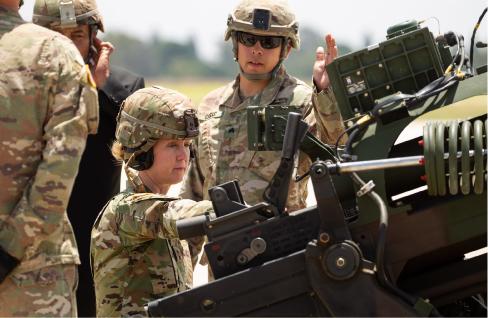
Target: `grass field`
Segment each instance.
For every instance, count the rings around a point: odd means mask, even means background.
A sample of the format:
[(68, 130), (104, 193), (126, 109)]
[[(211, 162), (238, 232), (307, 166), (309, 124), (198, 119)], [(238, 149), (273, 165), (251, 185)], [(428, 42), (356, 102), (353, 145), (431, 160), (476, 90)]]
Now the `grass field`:
[(175, 80), (156, 78), (151, 78), (146, 80), (146, 86), (149, 87), (154, 85), (161, 86), (173, 89), (179, 91), (187, 96), (197, 105), (199, 104), (203, 97), (213, 90), (224, 85), (230, 81), (224, 79), (220, 80), (216, 79), (211, 79), (207, 80), (203, 79), (193, 80), (195, 79), (181, 80)]

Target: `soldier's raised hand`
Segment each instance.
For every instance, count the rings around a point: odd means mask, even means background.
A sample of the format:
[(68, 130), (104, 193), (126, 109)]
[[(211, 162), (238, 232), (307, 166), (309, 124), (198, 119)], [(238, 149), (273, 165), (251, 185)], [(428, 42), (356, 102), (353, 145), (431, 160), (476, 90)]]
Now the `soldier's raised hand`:
[(326, 70), (325, 66), (329, 64), (336, 58), (338, 54), (338, 50), (336, 45), (335, 38), (331, 34), (327, 34), (325, 38), (326, 46), (326, 50), (321, 46), (318, 47), (316, 51), (316, 59), (313, 68), (313, 80), (319, 92), (329, 87), (330, 83), (329, 77)]
[(110, 56), (113, 52), (114, 48), (112, 44), (108, 42), (102, 42), (100, 39), (96, 38), (94, 40), (94, 44), (98, 52), (98, 55), (95, 60), (95, 65), (92, 71), (95, 82), (98, 88), (103, 87), (108, 78), (110, 74)]

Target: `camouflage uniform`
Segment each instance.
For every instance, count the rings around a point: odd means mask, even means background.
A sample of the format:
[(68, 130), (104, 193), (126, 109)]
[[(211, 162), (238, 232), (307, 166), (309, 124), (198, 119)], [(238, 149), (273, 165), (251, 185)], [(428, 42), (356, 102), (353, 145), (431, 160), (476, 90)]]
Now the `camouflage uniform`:
[[(261, 94), (243, 100), (239, 97), (238, 88), (238, 78), (233, 82), (208, 94), (203, 100), (199, 107), (200, 133), (197, 144), (197, 156), (192, 168), (185, 180), (182, 196), (196, 200), (208, 199), (208, 188), (230, 180), (238, 179), (244, 199), (249, 204), (255, 204), (262, 201), (262, 195), (269, 182), (279, 166), (281, 155), (281, 151), (249, 151), (247, 147), (247, 126), (246, 107), (254, 105), (266, 106), (271, 105), (288, 105), (300, 107), (303, 111), (305, 119), (322, 141), (333, 144), (343, 130), (342, 120), (331, 92), (313, 93), (311, 88), (303, 82), (286, 74), (283, 70), (282, 73), (275, 77)], [(299, 183), (291, 182), (287, 208), (291, 211), (306, 207), (307, 183), (305, 179)], [(310, 164), (310, 159), (304, 154), (300, 154), (297, 164), (297, 172), (300, 176), (306, 172)]]
[(98, 111), (97, 94), (92, 80), (78, 51), (68, 39), (56, 33), (22, 20), (18, 14), (0, 6), (0, 103), (0, 227), (0, 248), (21, 262), (0, 285), (0, 316), (76, 316), (75, 290), (77, 281), (75, 264), (80, 264), (73, 232), (65, 211), (88, 133), (96, 133), (98, 122)]
[[(97, 302), (97, 316), (130, 316), (144, 313), (143, 305), (148, 302), (177, 292), (191, 288), (193, 271), (188, 244), (178, 239), (175, 223), (177, 219), (199, 215), (211, 210), (211, 203), (207, 201), (195, 202), (191, 200), (167, 197), (147, 192), (143, 187), (138, 187), (131, 181), (128, 189), (113, 198), (106, 207), (95, 224), (92, 233), (92, 244), (91, 251)], [(132, 180), (138, 178), (132, 169)]]
[[(128, 189), (114, 197), (102, 211), (94, 225), (92, 232), (91, 253), (96, 295), (98, 316), (121, 316), (144, 315), (144, 303), (190, 288), (192, 284), (192, 262), (187, 242), (179, 240), (176, 228), (176, 220), (203, 214), (213, 208), (210, 201), (197, 202), (152, 193), (144, 186), (135, 169), (127, 168), (128, 182)], [(187, 138), (198, 133), (197, 126), (192, 131), (183, 115), (190, 106), (189, 101), (170, 89), (146, 88), (136, 92), (127, 99), (119, 116), (116, 137), (125, 150), (124, 155), (127, 166), (143, 170), (136, 157), (152, 150), (152, 147), (159, 138)]]
[[(286, 105), (301, 107), (303, 116), (313, 131), (323, 142), (333, 144), (344, 130), (342, 119), (333, 94), (329, 89), (318, 93), (303, 82), (287, 74), (281, 64), (285, 56), (282, 51), (281, 59), (273, 73), (262, 74), (271, 80), (265, 89), (257, 95), (244, 99), (239, 96), (239, 79), (241, 75), (251, 79), (249, 74), (244, 73), (242, 69), (236, 80), (227, 85), (212, 92), (205, 97), (198, 109), (201, 134), (197, 141), (198, 152), (196, 161), (192, 163), (192, 168), (186, 178), (182, 193), (183, 197), (198, 200), (208, 198), (208, 188), (236, 178), (239, 182), (244, 199), (249, 204), (255, 204), (262, 201), (262, 194), (279, 166), (281, 151), (267, 151), (257, 152), (248, 150), (246, 107), (251, 106)], [(282, 1), (270, 0), (244, 0), (239, 4), (234, 12), (229, 18), (225, 39), (233, 38), (235, 58), (238, 58), (236, 40), (234, 32), (241, 31), (262, 35), (281, 36), (294, 48), (299, 46), (298, 28), (293, 15)], [(289, 212), (306, 207), (307, 187), (307, 178), (299, 183), (291, 182), (287, 206)], [(267, 31), (254, 29), (250, 21), (254, 8), (269, 9), (273, 15), (271, 29)], [(311, 160), (301, 153), (296, 163), (298, 174), (303, 175), (308, 169)]]

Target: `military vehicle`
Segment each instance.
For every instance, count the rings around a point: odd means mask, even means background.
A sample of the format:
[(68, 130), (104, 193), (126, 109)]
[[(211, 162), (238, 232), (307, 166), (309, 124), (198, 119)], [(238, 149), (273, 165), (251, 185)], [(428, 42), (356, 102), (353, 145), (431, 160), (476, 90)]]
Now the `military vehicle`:
[[(216, 214), (178, 221), (178, 230), (182, 238), (206, 234), (208, 241), (204, 248), (215, 280), (205, 285), (148, 303), (147, 310), (153, 316), (486, 316), (486, 252), (472, 258), (466, 254), (487, 247), (487, 87), (486, 66), (473, 69), (473, 53), (466, 53), (463, 36), (451, 32), (437, 38), (413, 20), (389, 28), (386, 41), (340, 57), (326, 67), (347, 128), (348, 139), (344, 146), (323, 144), (307, 132), (308, 127), (292, 107), (248, 108), (249, 148), (253, 150), (282, 150), (281, 164), (264, 194), (263, 202), (253, 206), (247, 206), (236, 181), (212, 188), (209, 192)], [(303, 182), (304, 176), (291, 180), (294, 156), (298, 150), (306, 152), (313, 161), (309, 173), (318, 205), (288, 214), (284, 210), (289, 182)], [(474, 31), (471, 42), (474, 48)]]

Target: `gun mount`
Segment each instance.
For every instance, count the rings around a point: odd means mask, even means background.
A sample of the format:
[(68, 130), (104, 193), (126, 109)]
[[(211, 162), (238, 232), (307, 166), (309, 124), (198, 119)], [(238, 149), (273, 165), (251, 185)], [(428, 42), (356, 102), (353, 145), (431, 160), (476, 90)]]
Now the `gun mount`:
[[(466, 259), (465, 253), (486, 247), (486, 225), (487, 109), (487, 73), (475, 74), (461, 57), (446, 58), (446, 50), (425, 31), (415, 29), (399, 33), (404, 49), (410, 43), (410, 49), (382, 62), (387, 75), (404, 60), (421, 51), (420, 57), (406, 60), (412, 70), (425, 61), (422, 54), (429, 54), (433, 66), (424, 65), (417, 75), (413, 70), (407, 82), (398, 77), (385, 84), (393, 88), (408, 87), (408, 92), (379, 96), (377, 87), (369, 86), (368, 78), (380, 78), (362, 64), (364, 77), (356, 86), (343, 79), (334, 79), (334, 90), (354, 95), (346, 102), (338, 98), (343, 116), (351, 123), (347, 131), (350, 136), (343, 150), (304, 138), (299, 150), (309, 153), (303, 145), (308, 143), (314, 162), (309, 171), (318, 205), (289, 214), (283, 213), (282, 199), (264, 197), (264, 202), (250, 207), (245, 204), (235, 181), (218, 187), (210, 194), (217, 214), (216, 219), (208, 216), (177, 222), (181, 237), (206, 234), (210, 242), (204, 247), (216, 280), (206, 285), (149, 303), (148, 312), (153, 316), (424, 316), (441, 314), (452, 315), (486, 315), (486, 308), (477, 311), (465, 301), (478, 293), (486, 303), (486, 254)], [(256, 124), (250, 145), (267, 150), (282, 149), (284, 162), (297, 150), (301, 135), (296, 114), (284, 119), (292, 109), (250, 109)], [(279, 195), (286, 191), (290, 171), (283, 167), (270, 184)], [(364, 62), (371, 58), (366, 51), (360, 51), (330, 64), (329, 68), (348, 66), (348, 59)], [(375, 54), (380, 56), (383, 49), (393, 50), (399, 39), (392, 35), (391, 39), (379, 45)], [(354, 108), (354, 104), (370, 94), (377, 97)], [(351, 91), (357, 87), (370, 91)], [(420, 43), (416, 52), (412, 43)], [(358, 72), (351, 65), (348, 72)], [(347, 210), (352, 206), (354, 218)], [(461, 68), (467, 72), (460, 77)], [(469, 307), (468, 313), (459, 309)]]

